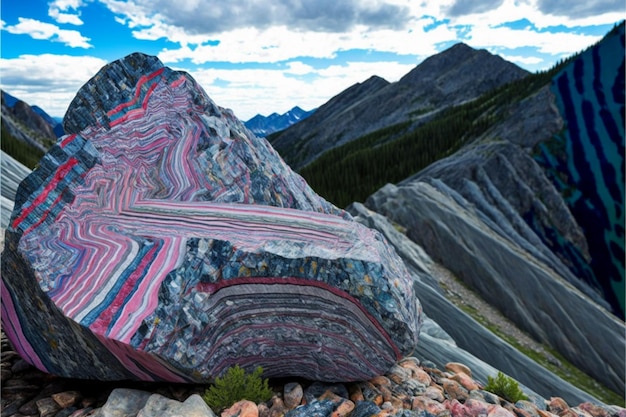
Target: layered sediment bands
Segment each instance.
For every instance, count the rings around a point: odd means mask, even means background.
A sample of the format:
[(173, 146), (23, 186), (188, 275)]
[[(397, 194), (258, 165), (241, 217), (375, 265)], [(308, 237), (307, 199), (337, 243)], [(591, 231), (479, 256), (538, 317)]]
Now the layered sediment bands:
[[(405, 183), (398, 187), (389, 184), (368, 198), (366, 205), (407, 228), (407, 236), (424, 248), (434, 260), (440, 262), (479, 293), (487, 302), (497, 308), (533, 337), (552, 346), (566, 358), (617, 392), (622, 392), (624, 387), (624, 323), (572, 285), (538, 254), (527, 249), (528, 245), (520, 235), (504, 233), (506, 222), (496, 223), (477, 206), (439, 180), (426, 179)], [(508, 230), (514, 230), (509, 224)], [(502, 220), (507, 218), (501, 214)]]
[[(570, 403), (578, 403), (586, 401), (598, 402), (594, 397), (567, 382), (534, 361), (500, 338), (453, 304), (446, 296), (436, 278), (438, 268), (421, 247), (397, 230), (386, 217), (367, 209), (361, 203), (355, 203), (347, 208), (356, 220), (381, 232), (394, 247), (406, 264), (414, 280), (415, 291), (420, 294), (420, 300), (424, 306), (424, 324), (420, 333), (420, 341), (413, 356), (431, 361), (443, 368), (448, 361), (460, 362), (469, 366), (472, 370), (472, 375), (484, 384), (488, 382), (488, 377), (497, 374), (498, 370), (512, 377), (525, 386), (523, 391), (530, 396), (532, 391), (548, 399), (557, 392)], [(464, 300), (467, 304), (477, 307), (472, 301)]]
[(353, 221), (350, 216), (316, 195), (301, 177), (291, 171), (264, 139), (254, 138), (230, 112), (215, 105), (189, 75), (165, 68), (156, 58), (135, 54), (106, 66), (78, 92), (63, 123), (70, 135), (61, 138), (20, 186), (7, 233), (7, 255), (2, 258), (3, 328), (22, 356), (41, 369), (64, 376), (103, 379), (135, 378), (145, 380), (208, 381), (235, 363), (251, 369), (261, 364), (270, 376), (298, 376), (327, 381), (365, 379), (385, 372), (395, 361), (415, 348), (421, 322), (421, 309), (404, 264), (380, 234)]

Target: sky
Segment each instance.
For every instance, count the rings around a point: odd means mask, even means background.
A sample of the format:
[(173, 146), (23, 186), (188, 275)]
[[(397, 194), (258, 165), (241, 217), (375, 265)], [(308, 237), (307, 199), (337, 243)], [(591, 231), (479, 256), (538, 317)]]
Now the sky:
[(542, 70), (596, 42), (626, 16), (624, 0), (221, 0), (5, 0), (0, 3), (0, 88), (32, 105), (38, 105), (53, 117), (62, 117), (79, 88), (108, 63), (137, 51), (157, 56), (168, 67), (189, 72), (219, 106), (230, 108), (243, 122), (258, 114), (283, 113), (297, 105), (306, 110), (318, 107), (350, 86), (377, 75), (391, 82), (398, 80), (426, 58), (462, 41), (475, 49), (485, 49), (532, 72)]

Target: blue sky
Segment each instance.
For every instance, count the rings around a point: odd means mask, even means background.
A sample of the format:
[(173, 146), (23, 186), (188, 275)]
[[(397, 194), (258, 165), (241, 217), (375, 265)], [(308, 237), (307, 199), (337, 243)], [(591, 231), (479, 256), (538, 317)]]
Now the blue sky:
[(556, 61), (592, 45), (626, 16), (623, 0), (252, 0), (226, 1), (198, 0), (3, 0), (1, 5), (1, 29), (0, 88), (32, 105), (37, 104), (53, 116), (62, 117), (77, 90), (105, 64), (135, 51), (156, 55), (168, 66), (189, 72), (218, 105), (232, 109), (240, 119), (246, 120), (257, 114), (282, 113), (297, 105), (307, 110), (319, 106), (348, 87), (373, 75), (395, 82), (426, 58), (460, 42), (494, 53), (530, 71), (550, 68)]

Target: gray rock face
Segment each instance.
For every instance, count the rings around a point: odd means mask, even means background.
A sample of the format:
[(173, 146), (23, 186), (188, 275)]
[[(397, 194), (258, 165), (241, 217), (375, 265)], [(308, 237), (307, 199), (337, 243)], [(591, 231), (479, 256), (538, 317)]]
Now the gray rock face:
[(516, 144), (527, 150), (531, 149), (540, 142), (560, 131), (564, 126), (564, 121), (560, 115), (555, 103), (555, 97), (550, 90), (549, 86), (545, 86), (536, 93), (516, 104), (510, 110), (510, 116), (505, 123), (496, 125), (489, 134), (490, 137)]
[[(532, 248), (524, 234), (516, 231), (515, 216), (511, 217), (507, 211), (510, 206), (503, 197), (498, 204), (489, 205), (491, 213), (482, 209), (479, 198), (468, 199), (439, 180), (412, 180), (399, 186), (387, 185), (369, 198), (366, 203), (368, 207), (388, 217), (408, 229), (407, 236), (427, 250), (431, 257), (441, 263), (462, 279), (519, 326), (537, 339), (554, 347), (573, 363), (617, 392), (624, 391), (624, 352), (626, 348), (624, 337), (625, 325), (567, 280), (558, 264), (558, 260)], [(468, 180), (466, 189), (472, 189), (482, 198), (479, 187)]]
[(3, 127), (10, 135), (34, 148), (38, 149), (39, 151), (44, 152), (56, 138), (51, 126), (47, 124), (41, 116), (32, 110), (31, 106), (19, 100), (12, 108), (6, 105), (3, 99), (1, 112)]
[[(286, 129), (275, 136), (269, 138), (273, 146), (294, 169), (300, 168), (309, 163), (324, 151), (342, 143), (344, 124), (357, 124), (361, 115), (355, 108), (355, 104), (368, 101), (381, 90), (388, 86), (389, 82), (378, 76), (373, 76), (363, 82), (355, 84), (332, 98), (318, 109), (308, 118)], [(328, 144), (328, 137), (335, 135)]]
[(0, 227), (7, 228), (9, 221), (13, 208), (16, 194), (19, 183), (32, 171), (4, 152), (0, 150), (0, 174), (2, 179), (0, 182), (0, 216), (1, 220)]
[[(575, 387), (541, 366), (495, 335), (449, 301), (444, 295), (439, 285), (434, 281), (432, 267), (434, 262), (419, 245), (397, 230), (386, 217), (368, 209), (360, 203), (355, 203), (347, 209), (355, 219), (369, 227), (379, 230), (394, 247), (409, 269), (414, 279), (415, 290), (420, 296), (426, 318), (420, 334), (420, 343), (416, 349), (415, 355), (422, 359), (431, 361), (441, 368), (448, 362), (454, 361), (468, 364), (477, 380), (486, 383), (488, 376), (494, 376), (499, 370), (513, 377), (526, 387), (525, 391), (535, 393), (546, 398), (556, 395), (560, 396), (570, 403), (579, 403), (585, 401), (598, 402), (595, 398)], [(391, 199), (390, 204), (399, 201)], [(389, 186), (382, 190), (393, 188)]]
[(481, 214), (498, 226), (496, 230), (502, 237), (520, 245), (562, 276), (569, 282), (604, 307), (609, 308), (597, 289), (588, 285), (572, 274), (568, 264), (568, 260), (552, 247), (548, 247), (543, 236), (556, 233), (572, 250), (580, 254), (580, 258), (590, 259), (584, 234), (556, 189), (533, 159), (520, 147), (508, 141), (498, 141), (479, 144), (461, 150), (451, 157), (438, 161), (402, 183), (409, 184), (415, 181), (436, 178), (461, 195), (475, 206)]

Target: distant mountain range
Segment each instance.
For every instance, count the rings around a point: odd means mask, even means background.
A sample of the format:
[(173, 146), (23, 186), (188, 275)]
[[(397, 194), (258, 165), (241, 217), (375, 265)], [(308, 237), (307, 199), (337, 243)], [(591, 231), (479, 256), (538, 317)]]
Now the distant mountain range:
[[(52, 117), (40, 107), (36, 105), (31, 105), (19, 99), (4, 91), (0, 90), (3, 106), (10, 110), (6, 113), (16, 116), (19, 120), (23, 122), (28, 126), (42, 132), (45, 136), (49, 134), (48, 126), (52, 127), (56, 137), (59, 137), (64, 135), (62, 124), (62, 119)], [(45, 123), (43, 123), (31, 113), (33, 112), (40, 116)]]
[(302, 121), (309, 117), (315, 110), (306, 111), (297, 106), (283, 114), (273, 113), (268, 116), (265, 116), (258, 114), (243, 124), (258, 137), (265, 137), (275, 132), (283, 130), (294, 124)]

